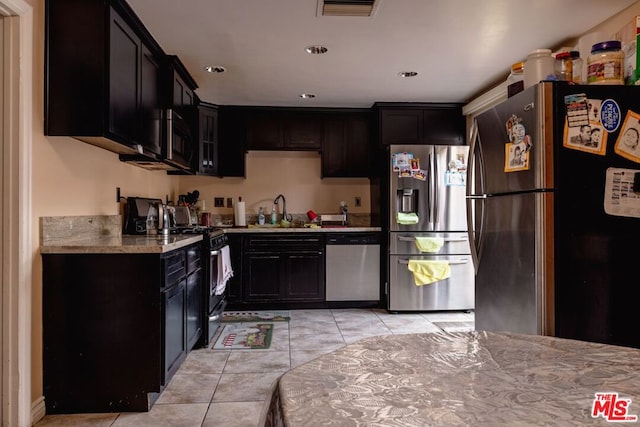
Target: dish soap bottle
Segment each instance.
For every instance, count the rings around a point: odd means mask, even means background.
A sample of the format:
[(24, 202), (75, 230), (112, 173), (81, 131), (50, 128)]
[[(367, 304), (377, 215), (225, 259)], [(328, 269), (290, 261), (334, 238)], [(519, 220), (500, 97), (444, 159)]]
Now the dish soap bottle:
[(258, 224), (260, 225), (264, 225), (265, 223), (265, 217), (263, 207), (261, 207), (259, 208), (258, 219)]
[(275, 208), (275, 206), (272, 207), (271, 218), (271, 224), (274, 225), (277, 223), (277, 216)]

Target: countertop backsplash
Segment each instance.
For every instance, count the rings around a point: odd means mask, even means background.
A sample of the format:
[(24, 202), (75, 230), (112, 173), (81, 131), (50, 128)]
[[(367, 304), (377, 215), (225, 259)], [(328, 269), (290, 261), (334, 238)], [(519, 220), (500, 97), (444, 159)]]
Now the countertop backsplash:
[(65, 240), (92, 240), (101, 237), (113, 237), (122, 235), (122, 217), (119, 215), (93, 215), (89, 216), (69, 216), (47, 217), (40, 217), (40, 245), (45, 245), (56, 241)]
[[(347, 217), (347, 225), (351, 227), (371, 227), (371, 215), (368, 213), (349, 213)], [(212, 214), (212, 226), (234, 226), (234, 218), (233, 214)], [(295, 213), (291, 214), (293, 218), (292, 227), (297, 227), (310, 222), (306, 213)], [(258, 224), (258, 214), (246, 214), (246, 224)], [(265, 214), (267, 223), (269, 223), (271, 213)], [(278, 212), (278, 221), (280, 221), (282, 215)], [(318, 214), (319, 216), (324, 214)]]

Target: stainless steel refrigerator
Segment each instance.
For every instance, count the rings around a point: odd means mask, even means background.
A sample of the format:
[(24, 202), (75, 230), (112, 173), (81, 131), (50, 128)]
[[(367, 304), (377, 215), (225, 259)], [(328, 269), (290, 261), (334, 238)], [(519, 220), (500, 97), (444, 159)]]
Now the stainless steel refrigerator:
[(640, 152), (627, 137), (640, 132), (640, 87), (618, 86), (581, 86), (558, 82), (543, 82), (516, 95), (492, 109), (478, 116), (472, 131), (468, 189), (469, 234), (476, 269), (475, 324), (477, 330), (497, 330), (546, 335), (622, 345), (640, 347), (636, 313), (640, 294)]
[[(388, 311), (407, 311), (467, 310), (474, 309), (474, 272), (466, 226), (465, 191), (469, 146), (419, 145), (390, 145), (388, 155), (388, 223), (385, 228), (388, 232), (388, 256), (387, 263), (388, 279)], [(410, 270), (412, 265), (447, 268), (431, 272), (427, 282), (417, 282), (414, 272)]]

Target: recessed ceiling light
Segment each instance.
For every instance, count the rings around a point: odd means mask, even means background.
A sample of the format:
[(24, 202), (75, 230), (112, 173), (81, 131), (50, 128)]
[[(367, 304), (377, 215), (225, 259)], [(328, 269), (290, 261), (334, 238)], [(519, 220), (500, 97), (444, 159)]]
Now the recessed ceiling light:
[(306, 52), (312, 54), (323, 54), (327, 52), (329, 50), (325, 47), (320, 45), (316, 45), (312, 46), (309, 46), (305, 48)]
[(299, 95), (299, 96), (304, 99), (308, 99), (315, 98), (316, 96), (315, 94), (309, 93), (303, 93)]
[(220, 66), (205, 66), (204, 68), (207, 72), (212, 73), (222, 73), (226, 71), (226, 70), (224, 67)]
[(397, 74), (401, 77), (414, 77), (418, 75), (418, 73), (414, 71), (404, 71)]

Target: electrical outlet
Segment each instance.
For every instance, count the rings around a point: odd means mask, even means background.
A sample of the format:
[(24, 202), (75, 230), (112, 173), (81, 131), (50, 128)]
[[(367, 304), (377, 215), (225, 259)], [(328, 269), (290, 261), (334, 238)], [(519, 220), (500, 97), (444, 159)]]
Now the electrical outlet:
[(121, 196), (120, 187), (116, 187), (116, 202), (119, 203), (121, 198)]
[(355, 198), (355, 207), (361, 207), (361, 197), (357, 196)]
[(227, 208), (232, 208), (233, 206), (233, 200), (232, 198), (228, 198), (226, 199), (227, 203)]
[(215, 197), (214, 200), (214, 207), (224, 207), (224, 198), (222, 197)]

